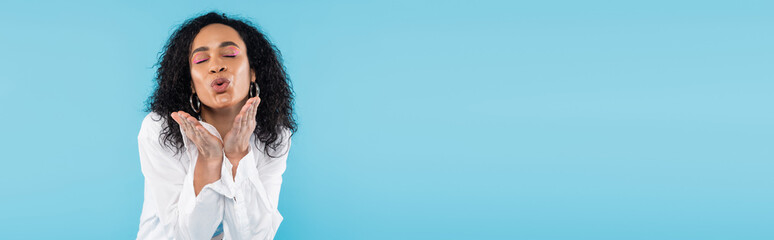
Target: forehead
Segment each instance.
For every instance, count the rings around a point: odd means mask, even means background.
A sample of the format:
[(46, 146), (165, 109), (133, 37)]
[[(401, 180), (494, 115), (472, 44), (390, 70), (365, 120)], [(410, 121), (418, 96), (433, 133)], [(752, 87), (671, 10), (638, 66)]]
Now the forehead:
[(191, 48), (189, 52), (196, 48), (203, 47), (208, 47), (211, 49), (217, 48), (220, 43), (227, 41), (231, 41), (237, 44), (240, 48), (244, 48), (244, 43), (237, 31), (229, 26), (222, 24), (211, 24), (202, 28), (199, 32), (195, 37), (192, 43)]

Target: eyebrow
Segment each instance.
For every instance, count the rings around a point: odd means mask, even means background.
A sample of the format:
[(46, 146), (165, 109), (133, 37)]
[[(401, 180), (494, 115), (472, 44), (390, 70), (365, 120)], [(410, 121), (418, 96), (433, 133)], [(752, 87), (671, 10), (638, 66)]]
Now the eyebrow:
[[(238, 48), (238, 46), (236, 43), (229, 41), (224, 41), (226, 42), (222, 42), (219, 47), (220, 48), (228, 46), (234, 46)], [(191, 54), (192, 55), (193, 55), (198, 52), (202, 51), (206, 51), (210, 49), (209, 48), (205, 46), (195, 49)]]

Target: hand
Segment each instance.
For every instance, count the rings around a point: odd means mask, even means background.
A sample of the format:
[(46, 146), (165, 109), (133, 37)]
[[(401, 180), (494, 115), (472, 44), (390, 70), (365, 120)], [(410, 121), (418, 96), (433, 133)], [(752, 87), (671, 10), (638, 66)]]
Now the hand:
[(198, 120), (182, 110), (171, 114), (173, 118), (179, 125), (183, 127), (184, 133), (186, 137), (193, 141), (199, 151), (199, 155), (205, 159), (213, 161), (218, 160), (222, 161), (223, 145), (219, 139), (204, 128)]
[[(260, 103), (260, 98), (256, 96), (256, 97), (248, 99), (238, 115), (236, 116), (231, 130), (226, 135), (224, 138), (224, 149), (226, 157), (231, 161), (238, 161), (248, 153), (249, 141), (252, 134), (256, 127), (257, 122), (256, 119), (257, 108)], [(235, 167), (238, 164), (234, 164)]]

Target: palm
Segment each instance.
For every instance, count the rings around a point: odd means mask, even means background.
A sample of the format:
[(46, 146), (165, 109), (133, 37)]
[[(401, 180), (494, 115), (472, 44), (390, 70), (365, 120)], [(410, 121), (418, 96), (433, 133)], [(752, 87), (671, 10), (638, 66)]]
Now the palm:
[(236, 117), (232, 125), (232, 129), (228, 132), (224, 138), (224, 151), (228, 157), (230, 155), (235, 156), (243, 156), (248, 152), (249, 140), (251, 135), (255, 128), (256, 122), (255, 117), (260, 100), (257, 96), (247, 101), (240, 112)]
[(234, 150), (238, 150), (239, 149), (238, 144), (239, 143), (238, 139), (239, 139), (237, 131), (236, 132), (234, 128), (232, 128), (232, 130), (227, 133), (223, 140), (224, 147), (224, 151), (229, 152), (234, 152)]
[(183, 129), (185, 136), (193, 142), (201, 155), (208, 159), (214, 159), (222, 156), (223, 146), (219, 139), (210, 133), (194, 118), (188, 114), (182, 111), (179, 111), (171, 114), (172, 117)]

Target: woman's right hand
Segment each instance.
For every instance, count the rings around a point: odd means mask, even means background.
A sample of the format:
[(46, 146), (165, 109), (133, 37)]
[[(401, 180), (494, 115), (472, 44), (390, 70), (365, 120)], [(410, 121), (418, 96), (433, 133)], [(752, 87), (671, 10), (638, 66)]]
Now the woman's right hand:
[(199, 152), (200, 156), (209, 161), (223, 161), (223, 144), (220, 139), (219, 139), (204, 128), (198, 120), (184, 111), (172, 112), (171, 115), (176, 122), (183, 128), (185, 134), (196, 146)]

